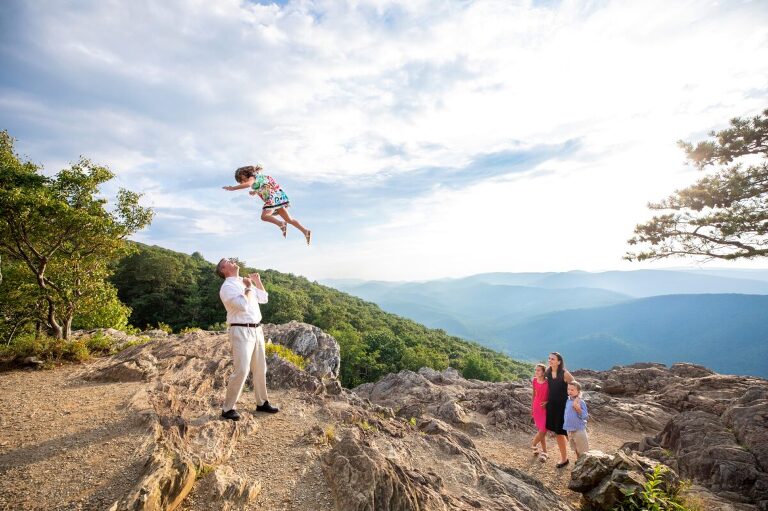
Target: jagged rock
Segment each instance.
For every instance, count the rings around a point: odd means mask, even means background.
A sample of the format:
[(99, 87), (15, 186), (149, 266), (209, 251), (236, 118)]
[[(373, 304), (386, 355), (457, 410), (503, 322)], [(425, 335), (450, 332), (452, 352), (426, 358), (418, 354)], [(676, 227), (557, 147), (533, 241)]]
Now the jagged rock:
[(252, 503), (261, 491), (261, 483), (257, 481), (252, 482), (234, 473), (233, 469), (228, 466), (220, 466), (204, 477), (198, 482), (197, 497), (195, 507), (196, 511), (223, 511), (238, 510)]
[[(369, 438), (353, 430), (322, 457), (323, 472), (333, 492), (337, 510), (393, 511), (398, 510), (498, 510), (566, 511), (572, 509), (539, 482), (517, 470), (501, 467), (483, 460), (477, 453), (468, 437), (462, 437), (447, 424), (435, 420), (424, 424), (424, 431), (431, 431), (428, 440), (440, 447), (448, 458), (441, 464), (441, 475), (434, 471), (415, 468), (409, 460), (412, 449), (402, 445), (385, 444), (388, 440), (381, 438)], [(445, 485), (445, 477), (450, 478), (453, 484)]]
[(25, 358), (21, 361), (21, 367), (30, 367), (35, 369), (39, 369), (43, 367), (45, 363), (41, 360), (34, 356), (30, 356)]
[(154, 451), (146, 463), (141, 476), (141, 481), (130, 493), (110, 507), (110, 511), (157, 511), (177, 508), (192, 488), (197, 473), (194, 465), (191, 460), (183, 458), (178, 452), (167, 451), (158, 446)]
[(768, 472), (768, 387), (754, 387), (749, 389), (737, 403), (726, 411), (722, 417), (725, 426), (732, 430), (738, 442), (749, 449), (756, 459), (763, 472)]
[(321, 379), (330, 377), (334, 379), (338, 378), (340, 366), (340, 347), (333, 337), (325, 333), (319, 328), (309, 324), (292, 321), (286, 324), (279, 325), (267, 324), (263, 326), (265, 337), (289, 348), (294, 352), (308, 359), (307, 372)]
[[(655, 439), (660, 448), (668, 450), (674, 455), (681, 475), (705, 486), (717, 494), (732, 500), (756, 504), (759, 509), (768, 509), (768, 476), (763, 469), (755, 454), (738, 443), (734, 433), (729, 431), (719, 416), (701, 411), (690, 411), (681, 413), (672, 419)], [(736, 407), (729, 415), (731, 421), (736, 420), (743, 432), (757, 432), (753, 438), (744, 433), (744, 437), (753, 441), (765, 438), (765, 425), (762, 426), (763, 431), (759, 433), (760, 423), (764, 424), (765, 417), (748, 417), (749, 411)], [(758, 452), (764, 452), (764, 442)]]
[(688, 363), (676, 363), (671, 366), (670, 371), (674, 375), (685, 378), (699, 378), (714, 375), (714, 371), (700, 365)]
[(387, 375), (377, 382), (364, 384), (354, 389), (356, 394), (372, 402), (392, 407), (402, 416), (417, 417), (427, 414), (437, 417), (459, 426), (466, 431), (476, 435), (483, 434), (486, 427), (470, 418), (470, 411), (478, 412), (484, 415), (494, 414), (488, 424), (503, 428), (532, 430), (533, 424), (530, 417), (530, 390), (517, 382), (495, 383), (463, 379), (453, 367), (440, 372), (427, 368), (421, 368), (418, 373), (406, 370)]
[(294, 388), (302, 390), (312, 394), (321, 393), (325, 390), (325, 386), (321, 380), (314, 376), (300, 369), (291, 363), (278, 357), (277, 355), (272, 355), (268, 357), (267, 383), (269, 388)]
[(443, 510), (447, 507), (441, 497), (442, 481), (434, 474), (406, 469), (402, 465), (384, 457), (379, 451), (365, 444), (358, 433), (354, 431), (347, 435), (329, 452), (323, 456), (323, 471), (333, 493), (339, 511), (351, 510), (358, 511), (407, 510)]
[[(571, 473), (570, 489), (582, 494), (583, 500), (590, 509), (601, 510), (611, 510), (624, 499), (625, 493), (640, 489), (647, 481), (646, 475), (652, 472), (657, 462), (636, 454), (627, 454), (621, 450), (612, 455), (606, 454), (599, 451), (590, 451), (579, 457)], [(673, 470), (668, 470), (663, 477), (663, 487), (669, 490), (676, 489), (680, 482)]]

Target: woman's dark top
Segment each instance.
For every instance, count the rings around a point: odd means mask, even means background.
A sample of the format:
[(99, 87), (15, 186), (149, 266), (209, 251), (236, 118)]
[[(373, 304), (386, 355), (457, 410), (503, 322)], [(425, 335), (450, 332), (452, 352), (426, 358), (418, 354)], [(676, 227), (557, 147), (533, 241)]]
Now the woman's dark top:
[(567, 435), (567, 433), (563, 428), (565, 407), (568, 399), (567, 390), (567, 384), (564, 379), (564, 370), (558, 378), (553, 378), (551, 371), (548, 371), (546, 375), (549, 387), (549, 395), (546, 407), (546, 429), (560, 435)]

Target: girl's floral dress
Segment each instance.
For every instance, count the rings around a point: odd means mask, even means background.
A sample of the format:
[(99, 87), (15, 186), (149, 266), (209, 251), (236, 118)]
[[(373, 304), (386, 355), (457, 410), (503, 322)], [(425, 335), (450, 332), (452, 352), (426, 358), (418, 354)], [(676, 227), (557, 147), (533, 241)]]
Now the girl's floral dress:
[(256, 191), (256, 193), (264, 202), (264, 209), (276, 210), (282, 207), (286, 207), (290, 204), (287, 196), (276, 181), (271, 176), (260, 174), (256, 174), (255, 179), (252, 185), (252, 189)]

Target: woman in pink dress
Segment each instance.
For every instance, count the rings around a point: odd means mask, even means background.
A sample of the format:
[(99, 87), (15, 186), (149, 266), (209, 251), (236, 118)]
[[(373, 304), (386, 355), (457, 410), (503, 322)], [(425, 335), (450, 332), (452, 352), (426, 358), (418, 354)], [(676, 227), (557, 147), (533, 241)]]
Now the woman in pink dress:
[(545, 375), (546, 367), (542, 364), (535, 365), (535, 375), (532, 381), (533, 394), (532, 401), (532, 408), (531, 412), (537, 431), (536, 435), (532, 439), (531, 446), (534, 456), (538, 455), (539, 459), (542, 463), (546, 461), (547, 457), (546, 436), (546, 404), (548, 400), (549, 393), (548, 382)]

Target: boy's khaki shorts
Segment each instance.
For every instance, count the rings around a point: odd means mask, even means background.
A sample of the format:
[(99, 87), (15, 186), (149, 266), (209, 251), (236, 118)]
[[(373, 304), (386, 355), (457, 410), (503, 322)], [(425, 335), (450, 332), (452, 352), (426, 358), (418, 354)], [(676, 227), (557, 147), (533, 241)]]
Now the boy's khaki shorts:
[(588, 438), (585, 430), (578, 431), (568, 431), (568, 437), (571, 448), (576, 454), (578, 456), (588, 451), (589, 449)]

